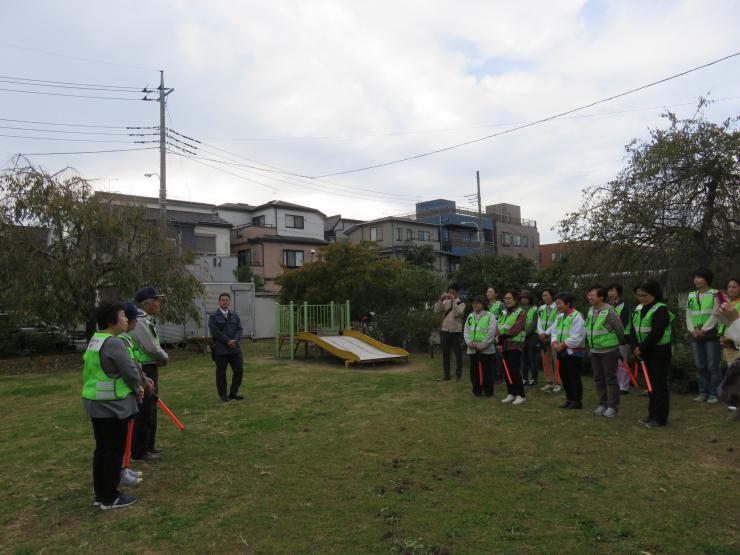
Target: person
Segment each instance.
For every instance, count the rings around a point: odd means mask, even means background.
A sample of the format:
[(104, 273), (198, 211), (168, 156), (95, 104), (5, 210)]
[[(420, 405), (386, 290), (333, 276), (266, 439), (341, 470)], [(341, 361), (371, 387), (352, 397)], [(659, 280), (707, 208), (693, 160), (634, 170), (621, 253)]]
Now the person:
[(620, 318), (615, 308), (605, 302), (608, 294), (606, 288), (596, 283), (589, 288), (587, 297), (591, 307), (588, 312), (584, 327), (588, 347), (590, 351), (591, 363), (598, 400), (598, 407), (593, 411), (595, 415), (610, 418), (616, 417), (619, 412), (620, 388), (617, 378), (620, 359), (619, 347), (624, 337), (624, 328)]
[(463, 320), (465, 313), (465, 305), (458, 297), (458, 287), (455, 283), (451, 283), (446, 294), (442, 294), (434, 306), (434, 312), (444, 314), (441, 325), (440, 338), (443, 354), (443, 375), (442, 380), (450, 380), (450, 366), (451, 352), (454, 353), (456, 365), (456, 381), (460, 382), (462, 374), (462, 334)]
[(633, 311), (631, 331), (631, 346), (635, 356), (647, 372), (652, 391), (648, 391), (649, 402), (648, 415), (639, 421), (648, 428), (662, 427), (667, 424), (670, 404), (668, 384), (668, 377), (671, 359), (671, 324), (673, 317), (664, 303), (661, 286), (657, 281), (649, 280), (642, 282), (634, 288), (640, 305)]
[[(494, 285), (489, 285), (486, 290), (486, 297), (488, 301), (488, 309), (494, 316), (498, 322), (501, 322), (505, 312), (505, 306), (497, 297), (499, 293), (499, 289)], [(494, 376), (494, 381), (496, 385), (503, 383), (503, 367), (498, 356), (495, 356), (492, 361)]]
[[(209, 316), (208, 324), (209, 332), (213, 340), (213, 354), (216, 365), (216, 383), (218, 395), (223, 403), (232, 400), (240, 400), (244, 398), (239, 392), (243, 376), (243, 360), (239, 342), (242, 336), (243, 330), (239, 316), (230, 309), (231, 297), (229, 293), (224, 292), (219, 295), (219, 308)], [(226, 372), (229, 364), (232, 369), (232, 383), (227, 397), (227, 377)]]
[(551, 336), (551, 347), (557, 354), (557, 361), (566, 399), (560, 408), (569, 410), (582, 408), (583, 390), (581, 376), (582, 361), (584, 356), (585, 336), (584, 321), (582, 316), (574, 307), (574, 295), (568, 292), (560, 292), (555, 299), (558, 312)]
[(718, 403), (717, 388), (721, 380), (720, 365), (721, 350), (717, 326), (717, 318), (712, 314), (717, 307), (717, 303), (715, 298), (716, 290), (710, 288), (713, 277), (712, 272), (704, 267), (693, 271), (693, 282), (696, 289), (688, 294), (686, 312), (686, 325), (691, 337), (694, 362), (697, 369), (697, 378), (699, 393), (694, 400), (699, 402)]
[(542, 353), (543, 368), (546, 382), (541, 391), (551, 391), (556, 392), (560, 391), (561, 386), (555, 382), (555, 372), (557, 357), (555, 351), (552, 350), (550, 341), (554, 323), (558, 313), (557, 307), (554, 299), (555, 293), (552, 288), (544, 288), (541, 295), (543, 303), (538, 309), (537, 322), (537, 332), (539, 337)]
[(495, 316), (486, 310), (486, 298), (480, 295), (475, 297), (472, 304), (473, 312), (467, 317), (464, 327), (463, 334), (470, 363), (470, 376), (472, 391), (475, 396), (484, 395), (488, 397), (493, 396), (494, 388), (493, 367), (490, 360), (495, 356), (495, 342), (497, 327), (497, 322)]
[(161, 312), (161, 299), (165, 296), (159, 294), (154, 287), (148, 286), (138, 291), (135, 295), (135, 300), (141, 309), (139, 313), (139, 322), (132, 333), (140, 353), (140, 362), (145, 376), (153, 381), (153, 394), (145, 396), (140, 410), (135, 420), (134, 433), (131, 459), (149, 461), (158, 457), (161, 451), (156, 445), (157, 417), (157, 403), (159, 392), (159, 367), (167, 364), (169, 359), (167, 353), (161, 346), (157, 327), (154, 317)]
[(527, 401), (521, 374), (521, 362), (524, 343), (526, 316), (525, 311), (517, 305), (517, 294), (512, 290), (506, 290), (503, 298), (506, 312), (499, 326), (500, 333), (498, 339), (499, 351), (502, 353), (506, 375), (507, 396), (502, 399), (502, 403), (512, 403), (512, 405), (520, 405)]
[(608, 286), (608, 303), (615, 308), (623, 327), (624, 331), (623, 338), (619, 346), (619, 354), (620, 360), (617, 369), (617, 379), (621, 395), (627, 395), (630, 391), (630, 378), (625, 366), (629, 361), (629, 333), (631, 312), (628, 304), (623, 298), (623, 286), (618, 283), (613, 283)]
[(136, 367), (131, 359), (124, 343), (117, 337), (126, 330), (128, 324), (122, 303), (103, 300), (96, 310), (97, 331), (93, 335), (84, 354), (82, 398), (85, 414), (91, 419), (96, 445), (93, 458), (94, 505), (104, 510), (126, 507), (135, 503), (137, 498), (118, 491), (119, 487), (129, 419), (138, 412), (137, 399), (143, 397), (144, 390)]
[(524, 330), (525, 334), (522, 355), (522, 369), (523, 381), (525, 385), (532, 386), (537, 385), (537, 379), (539, 366), (538, 361), (539, 339), (537, 332), (537, 310), (535, 303), (534, 295), (528, 291), (521, 291), (519, 298), (519, 303), (522, 309), (525, 313), (525, 326)]
[[(718, 329), (720, 337), (720, 342), (722, 346), (722, 357), (728, 367), (740, 358), (740, 342), (736, 342), (726, 336), (727, 324), (720, 324)], [(730, 305), (734, 307), (736, 311), (740, 313), (740, 279), (736, 278), (730, 278), (727, 284), (727, 295)]]
[[(720, 396), (723, 401), (728, 404), (728, 408), (735, 408), (735, 413), (730, 418), (740, 422), (740, 410), (737, 410), (740, 399), (740, 358), (728, 367), (728, 371), (719, 389)], [(737, 307), (731, 302), (724, 302), (719, 306), (718, 313), (724, 321), (724, 336), (727, 340), (732, 341), (737, 345), (740, 345), (740, 312)]]

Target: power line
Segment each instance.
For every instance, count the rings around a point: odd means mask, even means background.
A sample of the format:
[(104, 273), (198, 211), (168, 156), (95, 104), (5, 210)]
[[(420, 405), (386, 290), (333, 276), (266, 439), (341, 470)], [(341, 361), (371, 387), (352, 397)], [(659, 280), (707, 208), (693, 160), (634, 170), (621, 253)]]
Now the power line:
[(96, 128), (117, 129), (154, 129), (158, 127), (154, 126), (146, 127), (140, 126), (141, 127), (121, 126), (100, 125), (82, 124), (63, 123), (55, 122), (37, 121), (29, 120), (24, 120), (5, 118), (0, 118), (0, 121), (35, 124), (42, 125), (48, 125), (72, 127)]
[(315, 179), (360, 172), (396, 164), (433, 155), (476, 143), (538, 125), (561, 117), (573, 113), (626, 96), (686, 75), (711, 66), (735, 57), (740, 56), (740, 51), (667, 77), (591, 103), (509, 129), (482, 137), (419, 154), (391, 161), (353, 169), (313, 176), (304, 176), (311, 179)]
[(31, 153), (17, 153), (22, 156), (35, 156), (58, 155), (90, 154), (105, 153), (138, 151), (151, 150), (157, 150), (159, 147), (136, 147), (138, 148), (120, 149), (101, 150), (91, 151), (83, 151), (61, 152), (53, 152)]
[(53, 141), (76, 142), (103, 143), (111, 143), (126, 144), (139, 143), (160, 142), (158, 141), (127, 141), (117, 140), (95, 139), (87, 139), (79, 138), (81, 139), (62, 137), (43, 137), (9, 134), (0, 134), (0, 137), (25, 139), (36, 140), (49, 140)]
[(45, 87), (68, 89), (95, 90), (118, 92), (143, 92), (144, 87), (130, 87), (99, 85), (89, 85), (72, 83), (68, 84), (64, 82), (56, 82), (41, 80), (17, 78), (0, 75), (0, 82), (24, 86)]
[(119, 67), (156, 72), (157, 70), (141, 66), (111, 62), (102, 60), (98, 60), (72, 56), (33, 48), (30, 48), (13, 44), (0, 42), (0, 47), (10, 48), (58, 57), (91, 63), (101, 64)]
[(7, 129), (23, 131), (29, 131), (44, 132), (66, 134), (98, 135), (109, 136), (148, 136), (159, 135), (155, 132), (145, 133), (123, 133), (92, 131), (54, 130), (56, 129), (43, 129), (22, 127), (10, 126), (0, 126), (0, 129)]
[(116, 100), (139, 101), (142, 99), (137, 98), (115, 97), (102, 96), (84, 95), (79, 95), (38, 91), (21, 90), (17, 89), (0, 88), (0, 91), (21, 93), (43, 95), (67, 97), (93, 99)]

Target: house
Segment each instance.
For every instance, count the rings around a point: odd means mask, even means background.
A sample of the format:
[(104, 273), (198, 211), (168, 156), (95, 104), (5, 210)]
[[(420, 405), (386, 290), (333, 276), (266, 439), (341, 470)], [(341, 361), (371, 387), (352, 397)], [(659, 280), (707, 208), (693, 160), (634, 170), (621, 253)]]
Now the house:
[(537, 265), (539, 261), (539, 234), (536, 221), (521, 218), (521, 208), (514, 204), (500, 203), (486, 206), (486, 217), (492, 220), (496, 235), (497, 254), (505, 256), (523, 256), (530, 259)]
[(324, 239), (326, 215), (316, 209), (282, 201), (272, 201), (258, 206), (231, 203), (218, 206), (218, 215), (234, 225), (231, 231), (231, 254), (236, 256), (238, 265), (249, 265), (265, 282), (265, 290), (275, 292), (280, 289), (275, 280), (285, 269), (298, 268), (316, 259), (318, 249), (329, 243)]
[(363, 220), (352, 219), (344, 218), (340, 215), (326, 217), (324, 229), (324, 236), (325, 240), (331, 243), (346, 241), (348, 240), (345, 231), (357, 224), (363, 223)]
[(382, 256), (400, 259), (404, 259), (404, 253), (412, 246), (431, 246), (435, 254), (434, 270), (444, 273), (448, 273), (449, 265), (446, 252), (442, 252), (438, 225), (401, 217), (386, 217), (379, 219), (355, 224), (343, 231), (349, 241), (354, 243), (367, 242), (376, 242), (380, 248)]

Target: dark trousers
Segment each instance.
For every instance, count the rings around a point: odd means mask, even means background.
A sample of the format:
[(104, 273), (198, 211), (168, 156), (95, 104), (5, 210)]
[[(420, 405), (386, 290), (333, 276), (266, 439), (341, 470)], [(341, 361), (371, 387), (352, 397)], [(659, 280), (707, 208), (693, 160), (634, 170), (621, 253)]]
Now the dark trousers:
[(93, 478), (95, 498), (105, 504), (111, 504), (119, 496), (118, 487), (120, 480), (121, 470), (126, 443), (128, 419), (104, 418), (91, 418), (96, 444), (93, 460)]
[(241, 351), (232, 354), (214, 355), (214, 359), (216, 364), (216, 384), (219, 397), (227, 397), (227, 366), (231, 365), (233, 376), (230, 391), (231, 396), (237, 395), (243, 379), (243, 360)]
[(537, 380), (539, 367), (538, 360), (538, 352), (540, 349), (540, 345), (538, 336), (533, 334), (526, 338), (524, 344), (524, 349), (522, 355), (522, 374), (525, 381), (531, 378), (535, 383)]
[(456, 364), (456, 377), (462, 377), (462, 332), (454, 332), (440, 331), (440, 337), (443, 354), (443, 372), (446, 379), (450, 379), (450, 373), (451, 351), (454, 352)]
[(139, 411), (136, 416), (132, 444), (132, 458), (139, 458), (143, 453), (154, 450), (155, 445), (157, 426), (157, 400), (159, 391), (158, 388), (158, 366), (155, 364), (143, 364), (143, 370), (145, 375), (154, 381), (155, 387), (155, 395), (145, 395), (143, 401), (139, 406)]
[(670, 365), (670, 357), (655, 357), (645, 356), (644, 358), (653, 391), (649, 396), (648, 416), (663, 425), (667, 424), (669, 412), (669, 400), (668, 373)]
[(469, 354), (470, 366), (470, 377), (473, 395), (479, 396), (483, 395), (492, 396), (494, 391), (494, 381), (492, 361), (494, 354), (476, 353), (474, 354)]
[(504, 368), (504, 381), (507, 387), (507, 392), (511, 395), (525, 397), (525, 392), (521, 374), (522, 352), (518, 350), (506, 350), (503, 354), (504, 359), (508, 368), (508, 374), (506, 374), (506, 370)]
[(567, 355), (558, 358), (560, 369), (560, 377), (565, 394), (566, 399), (578, 405), (582, 404), (583, 390), (581, 377), (582, 357)]

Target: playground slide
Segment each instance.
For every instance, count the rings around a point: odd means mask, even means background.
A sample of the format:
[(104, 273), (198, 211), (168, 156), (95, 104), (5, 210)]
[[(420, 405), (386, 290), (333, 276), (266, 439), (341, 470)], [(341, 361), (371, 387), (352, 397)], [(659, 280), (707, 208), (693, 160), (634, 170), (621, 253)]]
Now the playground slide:
[(329, 336), (321, 336), (307, 332), (300, 332), (297, 337), (298, 340), (314, 344), (333, 355), (345, 361), (345, 365), (395, 360), (408, 358), (409, 353), (403, 349), (386, 345), (362, 333), (353, 330), (345, 329), (343, 335)]

